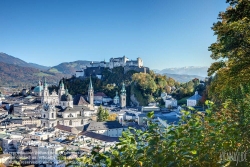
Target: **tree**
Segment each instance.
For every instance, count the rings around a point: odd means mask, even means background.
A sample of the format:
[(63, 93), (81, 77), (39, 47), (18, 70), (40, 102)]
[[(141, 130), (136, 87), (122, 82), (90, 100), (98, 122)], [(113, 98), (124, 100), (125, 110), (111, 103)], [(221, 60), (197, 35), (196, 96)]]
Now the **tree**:
[(109, 121), (115, 121), (117, 117), (117, 114), (113, 113), (111, 115), (110, 113), (107, 119)]
[(234, 90), (240, 85), (245, 85), (249, 83), (250, 71), (250, 32), (250, 4), (249, 0), (227, 0), (230, 6), (225, 10), (227, 11), (219, 13), (219, 21), (213, 25), (212, 29), (217, 37), (217, 41), (210, 46), (209, 49), (212, 52), (211, 57), (212, 59), (217, 60), (209, 67), (208, 73), (210, 76), (216, 73), (216, 77), (211, 85), (211, 93), (215, 93), (214, 99), (220, 99), (224, 101), (229, 96), (236, 93)]
[(107, 121), (109, 114), (108, 110), (103, 108), (101, 105), (98, 109), (97, 118), (97, 122), (100, 122)]
[[(143, 131), (131, 128), (123, 133), (118, 144), (107, 152), (103, 153), (93, 150), (91, 155), (84, 156), (85, 161), (91, 159), (91, 165), (85, 165), (88, 166), (140, 166), (146, 167), (157, 166), (157, 167), (164, 166), (175, 166), (179, 167), (188, 166), (198, 167), (205, 166), (211, 166), (215, 167), (226, 166), (249, 166), (250, 162), (245, 160), (249, 159), (248, 148), (249, 139), (246, 135), (250, 132), (249, 128), (243, 133), (238, 134), (241, 127), (238, 123), (240, 121), (238, 113), (233, 111), (238, 107), (229, 101), (226, 102), (220, 112), (215, 112), (216, 108), (212, 102), (206, 101), (207, 108), (206, 114), (196, 111), (191, 107), (186, 111), (182, 111), (182, 116), (178, 126), (170, 125), (168, 127), (164, 128), (153, 122), (152, 119), (154, 114), (152, 112), (148, 114), (148, 127), (146, 131)], [(248, 159), (237, 161), (231, 158), (223, 157), (222, 154), (224, 152), (228, 153), (245, 152)], [(191, 110), (193, 114), (189, 115)], [(250, 105), (249, 101), (246, 102)]]

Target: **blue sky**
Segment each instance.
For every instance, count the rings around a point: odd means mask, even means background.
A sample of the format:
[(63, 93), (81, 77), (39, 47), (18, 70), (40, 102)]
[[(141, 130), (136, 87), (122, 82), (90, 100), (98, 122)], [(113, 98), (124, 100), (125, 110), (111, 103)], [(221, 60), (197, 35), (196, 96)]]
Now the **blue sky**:
[(153, 69), (160, 69), (172, 67), (195, 66), (209, 66), (213, 61), (208, 50), (208, 46), (216, 40), (211, 29), (212, 24), (217, 21), (218, 13), (225, 10), (228, 5), (224, 0), (194, 0), (190, 1), (182, 0), (95, 0), (88, 1), (80, 0), (19, 0), (0, 0), (0, 51), (19, 58), (26, 61), (48, 66), (53, 66), (62, 62), (66, 62), (80, 60), (108, 60), (112, 57), (120, 57), (124, 55), (131, 59), (142, 58), (145, 66), (148, 66)]

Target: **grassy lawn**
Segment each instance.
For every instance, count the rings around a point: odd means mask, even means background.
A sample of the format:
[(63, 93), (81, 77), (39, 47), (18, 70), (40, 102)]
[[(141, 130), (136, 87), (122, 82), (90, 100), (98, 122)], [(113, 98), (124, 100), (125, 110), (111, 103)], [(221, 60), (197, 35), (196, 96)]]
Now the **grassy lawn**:
[(48, 71), (55, 73), (62, 73), (56, 69), (56, 68), (52, 68)]
[(52, 76), (52, 75), (41, 72), (37, 73), (36, 75), (40, 77), (47, 76)]
[(187, 103), (187, 99), (190, 97), (187, 97), (183, 98), (177, 101), (178, 105), (188, 104)]

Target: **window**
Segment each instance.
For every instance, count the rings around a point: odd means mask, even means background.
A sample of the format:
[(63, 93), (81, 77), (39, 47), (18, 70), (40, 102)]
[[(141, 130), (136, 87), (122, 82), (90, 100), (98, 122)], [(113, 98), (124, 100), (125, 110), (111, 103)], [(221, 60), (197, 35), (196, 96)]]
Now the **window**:
[(44, 119), (46, 117), (45, 113), (44, 115)]
[(72, 120), (70, 120), (69, 123), (69, 125), (72, 125)]
[(81, 120), (81, 124), (85, 123), (83, 122), (85, 121)]
[(53, 114), (52, 112), (51, 117), (54, 118), (54, 113)]

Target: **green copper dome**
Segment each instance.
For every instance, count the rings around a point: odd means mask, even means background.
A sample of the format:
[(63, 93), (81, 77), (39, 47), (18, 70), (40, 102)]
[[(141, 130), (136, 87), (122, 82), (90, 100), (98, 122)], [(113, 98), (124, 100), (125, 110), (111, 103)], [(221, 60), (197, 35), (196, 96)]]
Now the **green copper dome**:
[(38, 93), (42, 91), (43, 89), (43, 87), (41, 86), (36, 86), (33, 91), (36, 93)]

